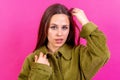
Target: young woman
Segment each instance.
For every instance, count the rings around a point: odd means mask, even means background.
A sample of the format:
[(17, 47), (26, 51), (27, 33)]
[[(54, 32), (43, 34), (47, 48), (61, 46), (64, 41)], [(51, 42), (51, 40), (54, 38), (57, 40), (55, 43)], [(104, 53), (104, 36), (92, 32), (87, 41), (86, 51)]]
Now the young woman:
[[(54, 4), (49, 7), (46, 10), (41, 20), (40, 25), (38, 36), (38, 39), (36, 47), (32, 54), (28, 55), (24, 63), (18, 78), (18, 80), (88, 80), (92, 79), (92, 78), (101, 67), (105, 64), (109, 57), (109, 52), (106, 45), (106, 39), (104, 35), (101, 31), (98, 30), (97, 26), (93, 23), (89, 21), (85, 14), (83, 10), (76, 8), (71, 9), (73, 10), (68, 10), (64, 5), (60, 4)], [(75, 45), (75, 31), (76, 26), (72, 17), (75, 16), (78, 20), (81, 25), (82, 25), (82, 29), (80, 33), (80, 35), (81, 37), (86, 39), (87, 41), (86, 47), (80, 44), (79, 45)]]

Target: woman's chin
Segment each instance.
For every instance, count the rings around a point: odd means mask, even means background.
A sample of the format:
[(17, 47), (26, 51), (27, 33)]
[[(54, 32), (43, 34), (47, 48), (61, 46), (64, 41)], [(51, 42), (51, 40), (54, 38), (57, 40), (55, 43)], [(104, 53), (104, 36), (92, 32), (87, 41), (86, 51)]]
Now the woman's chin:
[(55, 44), (56, 47), (60, 47), (64, 44), (60, 43), (62, 44)]

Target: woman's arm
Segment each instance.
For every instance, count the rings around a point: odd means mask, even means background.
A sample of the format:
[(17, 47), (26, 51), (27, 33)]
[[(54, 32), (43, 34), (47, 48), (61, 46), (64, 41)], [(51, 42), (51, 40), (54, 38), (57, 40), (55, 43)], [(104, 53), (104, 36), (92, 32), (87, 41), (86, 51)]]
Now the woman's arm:
[(90, 22), (90, 23), (85, 24), (82, 29), (81, 33), (81, 37), (85, 38), (87, 40), (87, 44), (86, 47), (83, 47), (83, 45), (80, 49), (80, 63), (81, 69), (84, 75), (88, 80), (92, 78), (101, 67), (106, 63), (109, 58), (110, 54), (109, 55), (109, 51), (106, 44), (106, 38), (104, 34), (100, 31), (97, 29), (96, 25)]
[(45, 64), (38, 63), (34, 62), (34, 58), (33, 53), (32, 54), (28, 56), (25, 60), (22, 68), (20, 73), (18, 77), (18, 80), (49, 80), (50, 77), (52, 73), (52, 68)]
[(82, 46), (79, 48), (80, 50), (79, 49), (80, 53), (80, 66), (82, 74), (86, 80), (90, 80), (103, 65), (105, 64), (109, 57), (110, 56), (109, 51), (106, 44), (106, 38), (104, 34), (100, 31), (99, 31), (97, 27), (94, 23), (90, 22), (89, 21), (83, 11), (77, 8), (77, 10), (76, 8), (73, 15), (75, 15), (79, 22), (83, 25), (80, 35), (87, 40), (87, 44), (86, 46)]

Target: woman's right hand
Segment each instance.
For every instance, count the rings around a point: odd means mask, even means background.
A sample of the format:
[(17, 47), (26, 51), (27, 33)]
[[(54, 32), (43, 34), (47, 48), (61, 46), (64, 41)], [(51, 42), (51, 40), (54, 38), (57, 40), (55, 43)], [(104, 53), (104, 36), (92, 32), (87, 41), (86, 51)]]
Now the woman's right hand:
[(35, 62), (38, 63), (45, 64), (49, 66), (50, 66), (49, 62), (46, 56), (47, 55), (44, 55), (41, 51), (39, 55), (40, 56), (35, 55)]

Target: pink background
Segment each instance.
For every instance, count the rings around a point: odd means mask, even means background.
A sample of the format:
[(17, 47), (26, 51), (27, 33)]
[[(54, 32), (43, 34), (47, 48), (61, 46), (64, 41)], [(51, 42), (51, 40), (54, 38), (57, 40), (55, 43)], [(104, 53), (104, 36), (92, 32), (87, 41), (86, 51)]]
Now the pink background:
[(109, 61), (96, 75), (93, 79), (94, 80), (120, 80), (120, 75), (119, 77), (120, 71), (120, 50), (118, 47), (120, 43), (119, 38), (120, 40), (120, 23), (119, 25), (120, 19), (120, 0), (56, 0), (47, 0), (49, 1), (41, 0), (0, 0), (0, 80), (17, 80), (17, 77), (19, 73), (23, 62), (26, 56), (30, 53), (31, 53), (35, 46), (37, 34), (37, 32), (41, 16), (47, 6), (53, 3), (57, 3), (56, 2), (65, 4), (68, 8), (75, 7), (77, 7), (83, 9), (86, 13), (89, 19), (98, 25), (101, 30), (106, 34), (107, 38), (108, 45), (111, 53), (111, 57)]

